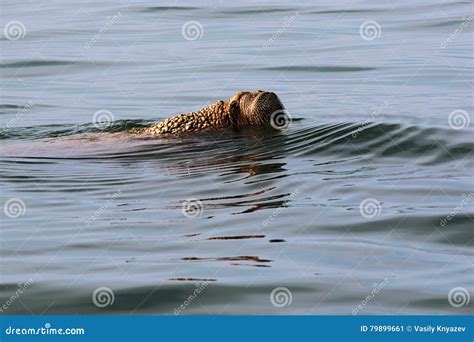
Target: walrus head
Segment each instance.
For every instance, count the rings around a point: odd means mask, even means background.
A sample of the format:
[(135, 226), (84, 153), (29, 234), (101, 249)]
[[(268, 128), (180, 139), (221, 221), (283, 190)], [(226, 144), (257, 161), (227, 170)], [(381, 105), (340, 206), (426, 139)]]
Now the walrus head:
[(275, 93), (259, 90), (255, 92), (238, 92), (230, 98), (227, 104), (232, 124), (236, 126), (253, 125), (269, 125), (271, 120), (272, 114), (283, 111), (284, 107), (278, 97)]

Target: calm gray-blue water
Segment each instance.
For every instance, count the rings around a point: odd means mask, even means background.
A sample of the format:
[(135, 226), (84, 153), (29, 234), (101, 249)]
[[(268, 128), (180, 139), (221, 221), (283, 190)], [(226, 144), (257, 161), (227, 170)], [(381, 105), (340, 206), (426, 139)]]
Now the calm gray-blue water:
[[(0, 308), (3, 314), (389, 314), (465, 314), (472, 312), (473, 276), (473, 45), (474, 11), (470, 1), (399, 1), (236, 2), (70, 1), (4, 1), (1, 14), (1, 158)], [(190, 112), (240, 91), (265, 89), (277, 93), (292, 118), (282, 129), (249, 128), (177, 137), (142, 137), (128, 133), (131, 128), (144, 126), (174, 114)]]

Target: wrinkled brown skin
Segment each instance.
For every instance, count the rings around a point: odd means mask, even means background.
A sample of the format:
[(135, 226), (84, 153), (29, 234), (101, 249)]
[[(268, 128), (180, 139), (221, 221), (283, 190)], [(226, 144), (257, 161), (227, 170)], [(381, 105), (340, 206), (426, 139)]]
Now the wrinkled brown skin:
[(231, 97), (229, 100), (222, 100), (203, 108), (196, 112), (192, 112), (187, 114), (182, 114), (171, 117), (145, 128), (139, 129), (134, 129), (134, 133), (155, 135), (168, 134), (178, 134), (199, 131), (205, 131), (234, 128), (251, 125), (270, 125), (270, 119), (273, 112), (284, 110), (284, 108), (276, 94), (259, 90), (255, 92), (240, 92)]

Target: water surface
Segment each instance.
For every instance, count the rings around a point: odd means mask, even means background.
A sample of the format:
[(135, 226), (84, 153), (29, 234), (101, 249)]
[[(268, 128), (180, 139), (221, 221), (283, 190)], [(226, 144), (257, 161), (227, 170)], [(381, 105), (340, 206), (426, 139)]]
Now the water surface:
[[(470, 122), (473, 111), (472, 4), (466, 1), (416, 1), (383, 4), (370, 1), (277, 2), (194, 2), (110, 1), (74, 3), (67, 1), (2, 2), (2, 25), (19, 20), (25, 28), (21, 39), (1, 38), (1, 199), (2, 206), (0, 304), (9, 303), (4, 312), (12, 314), (467, 314), (473, 302), (452, 305), (452, 289), (461, 294), (473, 293), (473, 128)], [(242, 90), (275, 90), (293, 118), (289, 127), (280, 131), (259, 128), (211, 133), (182, 138), (135, 137), (126, 131), (178, 113), (186, 113)], [(94, 304), (94, 290), (108, 287), (104, 308)], [(12, 300), (19, 288), (25, 291)]]

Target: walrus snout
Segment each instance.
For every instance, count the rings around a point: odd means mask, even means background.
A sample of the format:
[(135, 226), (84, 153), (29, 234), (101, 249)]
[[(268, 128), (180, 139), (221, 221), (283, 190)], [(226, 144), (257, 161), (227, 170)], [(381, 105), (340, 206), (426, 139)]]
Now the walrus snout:
[(243, 123), (253, 125), (264, 125), (269, 124), (272, 113), (279, 111), (284, 110), (284, 107), (277, 95), (273, 92), (259, 90), (255, 92), (247, 92), (243, 94), (240, 100), (241, 104), (241, 114)]

